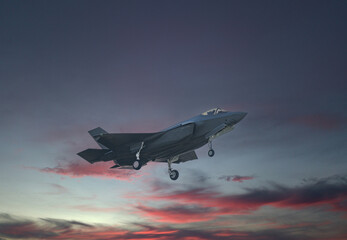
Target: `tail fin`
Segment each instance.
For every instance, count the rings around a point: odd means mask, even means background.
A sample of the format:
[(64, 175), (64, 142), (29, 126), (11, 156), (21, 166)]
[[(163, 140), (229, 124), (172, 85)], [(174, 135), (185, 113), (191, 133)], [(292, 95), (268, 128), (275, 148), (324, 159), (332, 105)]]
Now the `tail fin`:
[(102, 149), (109, 149), (100, 143), (98, 141), (101, 135), (109, 133), (107, 132), (103, 129), (100, 127), (93, 129), (87, 132), (93, 137), (93, 138)]

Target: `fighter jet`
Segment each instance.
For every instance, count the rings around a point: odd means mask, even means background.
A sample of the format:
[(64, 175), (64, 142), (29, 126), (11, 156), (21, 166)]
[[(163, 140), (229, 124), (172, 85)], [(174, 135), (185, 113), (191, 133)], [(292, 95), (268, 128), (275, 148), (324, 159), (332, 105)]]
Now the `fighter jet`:
[(174, 125), (161, 131), (152, 133), (108, 133), (100, 127), (90, 130), (89, 133), (102, 149), (87, 149), (77, 154), (90, 163), (112, 161), (116, 164), (110, 168), (129, 169), (139, 170), (150, 161), (168, 163), (168, 172), (171, 179), (176, 180), (179, 176), (179, 172), (171, 167), (172, 163), (180, 163), (198, 159), (194, 150), (199, 148), (206, 144), (209, 145), (208, 156), (213, 157), (215, 153), (212, 147), (212, 141), (216, 138), (232, 130), (236, 124), (248, 114), (244, 112), (229, 112), (219, 108), (214, 108), (199, 115)]

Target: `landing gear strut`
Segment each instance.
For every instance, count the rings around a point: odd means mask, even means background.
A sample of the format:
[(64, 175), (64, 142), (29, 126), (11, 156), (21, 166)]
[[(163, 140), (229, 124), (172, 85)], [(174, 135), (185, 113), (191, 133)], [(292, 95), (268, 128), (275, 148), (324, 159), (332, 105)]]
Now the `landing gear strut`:
[(141, 151), (142, 150), (144, 146), (144, 142), (142, 142), (140, 147), (137, 153), (136, 154), (136, 159), (133, 163), (133, 165), (132, 165), (135, 170), (137, 170), (141, 169), (142, 165), (142, 163), (140, 159), (140, 155)]
[(209, 157), (213, 157), (215, 153), (212, 147), (212, 142), (210, 139), (208, 143), (209, 148), (208, 155)]
[(172, 181), (173, 180), (177, 180), (179, 176), (179, 172), (177, 170), (173, 170), (171, 167), (171, 160), (172, 159), (168, 160), (168, 169), (169, 175)]
[(137, 153), (136, 152), (136, 156), (137, 160), (140, 160), (140, 156), (141, 150), (142, 150), (144, 146), (144, 142), (142, 142), (140, 147)]

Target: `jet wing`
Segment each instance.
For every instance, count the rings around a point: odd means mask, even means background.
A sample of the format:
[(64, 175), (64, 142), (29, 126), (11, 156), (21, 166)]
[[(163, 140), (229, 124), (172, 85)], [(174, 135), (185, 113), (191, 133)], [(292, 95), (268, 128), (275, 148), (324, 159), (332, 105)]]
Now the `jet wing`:
[(130, 145), (144, 141), (146, 139), (151, 139), (156, 136), (160, 136), (162, 134), (160, 133), (114, 133), (110, 134), (104, 134), (99, 137), (98, 142), (110, 149), (115, 150), (120, 146), (129, 145)]

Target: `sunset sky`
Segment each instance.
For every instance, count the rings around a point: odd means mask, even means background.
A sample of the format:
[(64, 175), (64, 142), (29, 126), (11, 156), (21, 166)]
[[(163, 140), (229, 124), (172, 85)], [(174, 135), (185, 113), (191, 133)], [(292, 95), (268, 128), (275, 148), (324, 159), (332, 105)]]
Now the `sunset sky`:
[[(5, 1), (0, 1), (0, 239), (63, 239), (80, 240), (85, 239), (200, 240), (225, 239), (246, 240), (287, 240), (297, 239), (320, 240), (342, 240), (347, 238), (347, 1), (250, 1), (206, 1), (202, 0), (176, 1)], [(214, 141), (215, 157), (207, 157), (208, 146), (196, 150), (199, 160), (175, 165), (180, 174), (178, 181), (170, 181), (165, 163), (150, 163), (139, 171), (118, 169), (110, 170), (111, 162), (90, 164), (75, 154), (85, 149), (98, 147), (87, 131), (97, 127), (116, 133), (156, 132), (215, 107), (249, 113), (232, 131)]]

